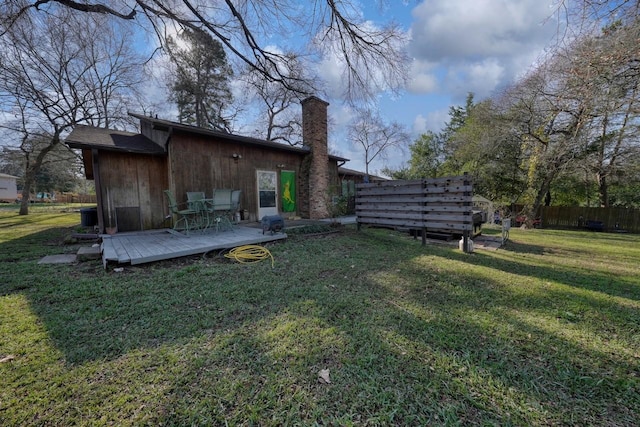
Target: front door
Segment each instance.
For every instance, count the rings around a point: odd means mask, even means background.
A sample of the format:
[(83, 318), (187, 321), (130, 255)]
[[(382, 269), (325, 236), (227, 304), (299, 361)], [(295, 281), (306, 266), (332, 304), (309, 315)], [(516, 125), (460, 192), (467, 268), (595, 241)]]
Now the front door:
[(270, 171), (257, 171), (258, 203), (258, 220), (261, 220), (264, 216), (277, 215), (278, 213), (277, 201), (278, 197), (277, 184), (277, 176), (276, 172)]

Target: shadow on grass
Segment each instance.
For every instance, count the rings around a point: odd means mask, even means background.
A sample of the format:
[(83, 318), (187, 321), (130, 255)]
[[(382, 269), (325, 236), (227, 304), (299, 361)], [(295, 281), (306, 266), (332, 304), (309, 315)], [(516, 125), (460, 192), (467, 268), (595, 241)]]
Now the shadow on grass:
[[(592, 324), (579, 311), (574, 319), (557, 318), (564, 304), (574, 301), (575, 295), (555, 289), (545, 293), (514, 294), (498, 280), (463, 267), (474, 266), (568, 284), (577, 278), (572, 270), (560, 271), (479, 254), (469, 256), (448, 248), (427, 248), (391, 233), (347, 233), (318, 238), (272, 245), (277, 268), (265, 263), (247, 266), (195, 259), (128, 268), (122, 273), (82, 270), (69, 266), (38, 267), (28, 262), (8, 280), (8, 289), (24, 294), (69, 366), (100, 360), (110, 361), (141, 349), (173, 348), (180, 375), (168, 378), (171, 392), (155, 407), (157, 424), (237, 424), (290, 416), (292, 424), (300, 423), (425, 425), (434, 424), (599, 424), (624, 425), (639, 415), (632, 396), (638, 391), (638, 379), (629, 377), (639, 366), (622, 357), (619, 350), (588, 346), (534, 321), (536, 316), (567, 323), (567, 328), (589, 328)], [(618, 302), (580, 296), (575, 304), (608, 317), (621, 340), (633, 340), (624, 329), (634, 309), (621, 312)], [(318, 387), (316, 371), (328, 366), (333, 374), (333, 387)], [(582, 271), (576, 281), (593, 283), (593, 274)], [(461, 264), (460, 270), (447, 270), (448, 263)], [(142, 372), (131, 381), (146, 381)], [(416, 265), (411, 260), (429, 258)], [(16, 248), (5, 243), (0, 249)]]
[[(640, 301), (640, 288), (637, 280), (615, 273), (577, 267), (561, 266), (550, 261), (545, 265), (539, 265), (536, 260), (528, 263), (526, 259), (521, 262), (497, 258), (477, 251), (470, 257), (460, 253), (453, 253), (452, 257), (461, 261), (480, 266), (485, 266), (497, 269), (507, 273), (533, 277), (543, 281), (557, 282), (572, 287), (579, 288), (614, 296)], [(547, 255), (543, 249), (539, 255)], [(551, 257), (557, 256), (555, 254), (547, 254)], [(536, 253), (534, 252), (517, 252), (521, 253)], [(506, 250), (511, 250), (511, 244)]]
[(512, 252), (524, 254), (528, 254), (543, 255), (545, 252), (545, 248), (538, 245), (526, 244), (518, 242), (511, 241), (507, 241), (504, 246), (502, 250), (507, 250)]
[[(266, 383), (276, 383), (279, 389), (296, 390), (296, 396), (306, 401), (306, 410), (324, 420), (347, 423), (354, 420), (339, 418), (352, 406), (373, 418), (359, 421), (395, 424), (494, 424), (507, 425), (592, 424), (629, 425), (638, 415), (633, 397), (639, 382), (632, 376), (639, 366), (617, 351), (565, 336), (561, 331), (527, 320), (527, 312), (554, 320), (554, 310), (546, 296), (512, 299), (499, 283), (470, 273), (447, 275), (438, 270), (437, 257), (456, 258), (455, 252), (444, 249), (428, 253), (437, 260), (425, 268), (407, 267), (406, 256), (421, 256), (421, 249), (404, 247), (404, 255), (378, 253), (376, 246), (397, 246), (398, 240), (374, 234), (364, 245), (359, 237), (339, 242), (350, 249), (335, 248), (331, 258), (345, 257), (354, 249), (361, 251), (335, 272), (324, 269), (324, 277), (309, 281), (293, 265), (280, 293), (268, 289), (258, 296), (269, 308), (258, 319), (245, 319), (246, 332), (231, 331), (232, 338), (185, 372), (187, 380), (171, 403), (179, 407), (203, 405), (223, 383), (237, 378), (249, 391), (224, 398), (224, 406), (252, 408), (260, 418), (270, 414), (279, 396), (265, 394)], [(310, 384), (317, 369), (331, 367), (335, 386), (320, 390)], [(200, 414), (202, 423), (224, 420), (225, 412), (216, 407), (217, 397)], [(318, 339), (322, 333), (299, 319), (320, 319), (320, 325), (335, 332), (343, 341)], [(377, 268), (361, 268), (359, 264), (375, 253)], [(558, 323), (588, 327), (579, 319), (558, 319)], [(291, 335), (275, 333), (293, 318)], [(572, 299), (573, 295), (553, 295), (559, 305)], [(221, 380), (205, 374), (232, 370)], [(229, 410), (230, 422), (243, 422), (242, 417)], [(611, 314), (619, 308), (612, 301), (603, 314)], [(188, 421), (175, 414), (169, 417), (173, 424)], [(587, 307), (594, 302), (587, 298), (580, 302)], [(278, 344), (286, 348), (280, 352), (272, 351)], [(295, 342), (300, 336), (307, 346)], [(633, 341), (629, 335), (619, 338)], [(313, 246), (306, 252), (313, 256)], [(306, 272), (315, 272), (315, 265)]]
[[(11, 239), (7, 241), (0, 243), (0, 270), (5, 271), (18, 271), (22, 269), (21, 265), (29, 264), (29, 266), (24, 268), (26, 273), (37, 273), (42, 270), (42, 266), (32, 265), (33, 261), (38, 260), (47, 255), (64, 253), (74, 249), (63, 244), (64, 239), (72, 232), (73, 227), (50, 227), (41, 231), (26, 233), (20, 237)], [(4, 283), (5, 286), (0, 286), (0, 293), (3, 289), (7, 289), (8, 283)], [(16, 265), (8, 265), (14, 262), (19, 263)]]
[[(543, 328), (514, 316), (512, 310), (548, 312), (544, 299), (533, 299), (518, 307), (494, 305), (487, 302), (501, 297), (495, 289), (478, 285), (471, 274), (468, 278), (474, 289), (466, 288), (464, 299), (439, 287), (440, 299), (422, 297), (419, 304), (434, 312), (434, 321), (424, 321), (405, 311), (395, 311), (395, 322), (389, 322), (387, 327), (395, 330), (399, 342), (408, 342), (415, 355), (414, 364), (425, 363), (431, 368), (434, 381), (449, 385), (442, 390), (451, 400), (464, 403), (457, 413), (462, 424), (475, 425), (490, 421), (499, 424), (529, 425), (562, 424), (579, 420), (579, 424), (598, 424), (604, 420), (612, 425), (626, 425), (638, 416), (634, 399), (624, 401), (624, 396), (631, 396), (638, 391), (638, 383), (633, 374), (640, 366), (622, 355), (607, 348), (585, 348), (583, 343), (566, 338), (563, 334)], [(414, 291), (407, 298), (420, 298), (420, 293)], [(485, 306), (470, 303), (474, 300), (485, 302)], [(389, 352), (398, 353), (390, 342)], [(473, 413), (476, 407), (481, 416)]]

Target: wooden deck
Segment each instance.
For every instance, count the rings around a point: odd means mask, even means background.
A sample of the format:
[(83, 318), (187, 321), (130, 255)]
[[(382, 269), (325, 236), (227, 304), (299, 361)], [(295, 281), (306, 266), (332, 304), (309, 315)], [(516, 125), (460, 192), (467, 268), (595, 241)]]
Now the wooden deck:
[(208, 232), (204, 233), (192, 232), (188, 236), (170, 229), (152, 230), (142, 232), (120, 233), (113, 235), (103, 235), (101, 248), (103, 264), (106, 269), (107, 263), (114, 262), (120, 264), (139, 264), (204, 253), (214, 250), (218, 250), (252, 244), (257, 244), (284, 239), (288, 236), (283, 233), (272, 234), (268, 232), (263, 234), (262, 229), (239, 226), (234, 226), (232, 231)]

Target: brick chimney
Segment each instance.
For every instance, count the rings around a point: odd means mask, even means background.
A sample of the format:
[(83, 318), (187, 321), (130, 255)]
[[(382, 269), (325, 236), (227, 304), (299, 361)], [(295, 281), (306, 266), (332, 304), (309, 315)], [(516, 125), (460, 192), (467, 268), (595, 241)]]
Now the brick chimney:
[(303, 144), (310, 149), (310, 153), (305, 160), (301, 171), (302, 197), (301, 213), (312, 219), (320, 219), (329, 217), (327, 206), (327, 200), (329, 193), (328, 137), (327, 114), (328, 103), (314, 96), (302, 100)]

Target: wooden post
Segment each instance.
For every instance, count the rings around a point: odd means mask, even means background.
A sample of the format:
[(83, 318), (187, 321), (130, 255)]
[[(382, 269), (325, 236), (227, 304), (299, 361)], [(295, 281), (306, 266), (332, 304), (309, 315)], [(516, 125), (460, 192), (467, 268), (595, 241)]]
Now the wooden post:
[[(427, 193), (427, 180), (422, 179), (421, 186), (422, 187), (421, 191), (421, 195), (422, 197), (426, 197)], [(427, 228), (424, 224), (421, 231), (422, 242), (422, 246), (426, 246), (426, 240)], [(427, 202), (423, 202), (422, 204), (421, 202), (422, 210), (421, 214), (422, 216), (422, 220), (423, 224), (426, 222), (425, 217), (425, 211), (427, 204)]]
[(92, 156), (93, 174), (94, 182), (96, 193), (97, 215), (98, 225), (98, 233), (105, 233), (104, 203), (104, 199), (102, 195), (102, 181), (100, 177), (100, 172), (99, 159), (98, 155), (99, 151), (94, 148), (92, 151)]
[[(463, 250), (465, 253), (469, 253), (469, 230), (465, 229), (463, 232)], [(471, 217), (464, 223), (473, 225), (472, 210), (472, 202), (464, 202), (464, 205), (469, 207), (469, 211), (465, 212), (465, 216), (471, 215)], [(468, 172), (464, 172), (464, 178), (463, 185), (467, 186), (471, 183), (468, 179)], [(472, 197), (472, 193), (468, 192), (464, 192), (464, 196), (469, 197), (469, 201)]]
[(468, 248), (469, 236), (469, 232), (468, 230), (464, 230), (463, 233), (463, 250), (465, 253), (469, 253)]

